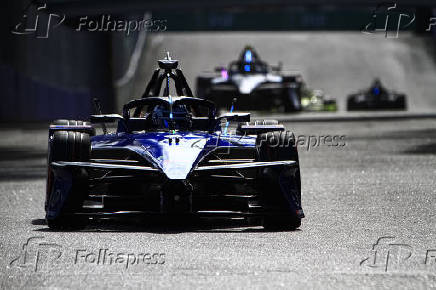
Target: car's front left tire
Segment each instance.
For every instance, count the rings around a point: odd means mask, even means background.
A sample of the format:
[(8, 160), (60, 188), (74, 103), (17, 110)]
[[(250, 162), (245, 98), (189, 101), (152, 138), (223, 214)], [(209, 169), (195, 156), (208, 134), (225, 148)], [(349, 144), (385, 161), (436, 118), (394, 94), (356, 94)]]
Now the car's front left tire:
[[(50, 137), (48, 155), (47, 159), (48, 163), (47, 188), (46, 201), (45, 207), (47, 213), (55, 202), (53, 201), (58, 197), (59, 193), (55, 192), (55, 174), (50, 167), (50, 162), (63, 161), (89, 161), (90, 157), (90, 138), (89, 134), (85, 133), (69, 131), (56, 131)], [(59, 211), (59, 214), (54, 217), (52, 216), (46, 218), (48, 226), (52, 229), (63, 229), (74, 228), (82, 225), (82, 220), (72, 215), (74, 211), (81, 207), (84, 199), (88, 191), (88, 177), (85, 169), (72, 169), (72, 185), (71, 190), (66, 200)]]

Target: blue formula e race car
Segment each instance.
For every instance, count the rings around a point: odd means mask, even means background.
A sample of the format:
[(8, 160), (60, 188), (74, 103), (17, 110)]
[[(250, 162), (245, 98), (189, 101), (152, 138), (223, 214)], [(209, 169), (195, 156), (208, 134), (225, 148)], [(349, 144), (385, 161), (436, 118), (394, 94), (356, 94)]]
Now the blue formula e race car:
[[(47, 224), (51, 229), (60, 229), (84, 225), (83, 221), (92, 216), (117, 217), (130, 214), (158, 215), (167, 217), (188, 216), (233, 218), (237, 217), (262, 223), (265, 228), (281, 230), (298, 228), (304, 215), (301, 206), (301, 187), (298, 154), (294, 136), (276, 121), (268, 120), (250, 122), (250, 114), (230, 112), (217, 117), (215, 105), (210, 101), (194, 97), (181, 70), (177, 69), (178, 62), (167, 57), (159, 62), (159, 68), (154, 73), (142, 98), (133, 100), (124, 105), (123, 114), (91, 115), (90, 122), (63, 120), (56, 120), (49, 128), (48, 170), (45, 208)], [(116, 132), (108, 133), (106, 123), (116, 123)], [(174, 84), (178, 96), (170, 96), (170, 82)], [(101, 125), (103, 134), (96, 134), (97, 130)], [(162, 83), (165, 83), (162, 96), (160, 94)]]
[(362, 90), (356, 93), (350, 94), (347, 98), (347, 111), (365, 111), (388, 110), (407, 110), (406, 94), (396, 92), (388, 90), (383, 86), (380, 80), (376, 78), (373, 82), (370, 88)]

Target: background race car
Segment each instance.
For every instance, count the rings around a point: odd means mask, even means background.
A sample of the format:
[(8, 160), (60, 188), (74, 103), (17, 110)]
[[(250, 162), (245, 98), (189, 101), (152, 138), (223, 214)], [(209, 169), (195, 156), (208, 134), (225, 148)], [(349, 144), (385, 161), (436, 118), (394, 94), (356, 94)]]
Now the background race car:
[(388, 90), (384, 87), (379, 79), (375, 79), (372, 84), (370, 88), (362, 90), (360, 92), (349, 95), (347, 99), (347, 110), (351, 111), (354, 110), (407, 110), (406, 101), (406, 95), (404, 94)]
[(329, 97), (325, 95), (324, 91), (316, 89), (313, 90), (305, 87), (302, 90), (301, 104), (304, 111), (337, 111), (337, 105), (336, 100)]
[(219, 75), (214, 77), (204, 76), (197, 77), (197, 96), (215, 102), (218, 108), (228, 109), (234, 98), (237, 97), (236, 107), (240, 110), (269, 110), (281, 112), (301, 111), (301, 89), (303, 82), (301, 76), (297, 74), (291, 75), (286, 75), (281, 72), (281, 63), (277, 66), (271, 66), (260, 59), (256, 51), (251, 46), (246, 46), (241, 53), (239, 59), (230, 63), (228, 67), (216, 67), (215, 72)]

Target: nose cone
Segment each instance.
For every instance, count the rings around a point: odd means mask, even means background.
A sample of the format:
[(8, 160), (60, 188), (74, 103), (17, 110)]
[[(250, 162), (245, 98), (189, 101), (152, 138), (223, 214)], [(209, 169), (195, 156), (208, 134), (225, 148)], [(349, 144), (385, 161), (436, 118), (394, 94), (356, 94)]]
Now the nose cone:
[(147, 133), (136, 136), (133, 149), (148, 159), (166, 175), (168, 179), (175, 180), (181, 180), (186, 179), (192, 168), (196, 166), (200, 155), (205, 148), (207, 142), (210, 138), (210, 134), (200, 134), (188, 133), (172, 134), (161, 132), (157, 133)]
[(195, 167), (199, 161), (202, 154), (214, 148), (213, 144), (207, 146), (208, 142), (214, 143), (214, 138), (207, 133), (200, 133), (180, 132), (177, 134), (170, 134), (167, 132), (147, 132), (133, 136), (135, 140), (131, 149), (142, 155), (151, 162), (153, 166), (158, 168), (166, 175), (168, 179), (175, 180), (183, 180), (187, 178), (193, 167)]
[(264, 75), (258, 74), (259, 75), (247, 76), (239, 76), (239, 75), (234, 77), (233, 80), (237, 86), (239, 90), (239, 93), (244, 94), (249, 94), (259, 85), (263, 82), (264, 82), (266, 78)]
[[(166, 175), (168, 179), (177, 180), (186, 179), (191, 170), (203, 149), (206, 143), (206, 139), (203, 138), (199, 139), (198, 138), (192, 139), (184, 139), (180, 138), (180, 140), (177, 144), (174, 140), (169, 144), (168, 140), (164, 140), (162, 146), (162, 158), (160, 158), (160, 166), (162, 170)], [(170, 135), (169, 139), (170, 138), (176, 139)]]

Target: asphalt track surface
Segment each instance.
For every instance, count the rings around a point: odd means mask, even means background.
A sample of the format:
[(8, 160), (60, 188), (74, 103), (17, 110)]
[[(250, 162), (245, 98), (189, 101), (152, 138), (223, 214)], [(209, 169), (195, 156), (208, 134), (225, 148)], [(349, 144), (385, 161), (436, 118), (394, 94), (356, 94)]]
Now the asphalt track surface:
[[(303, 205), (306, 216), (300, 229), (292, 232), (268, 232), (259, 227), (247, 227), (241, 222), (214, 222), (156, 225), (136, 222), (91, 222), (83, 232), (57, 232), (48, 230), (44, 222), (43, 204), (45, 189), (46, 128), (36, 125), (20, 129), (5, 125), (0, 127), (0, 288), (114, 288), (118, 287), (147, 288), (288, 288), (330, 289), (369, 288), (416, 289), (436, 288), (436, 119), (406, 119), (400, 120), (349, 122), (302, 122), (285, 124), (299, 136), (345, 136), (345, 146), (312, 145), (309, 149), (304, 144), (300, 147)], [(114, 261), (118, 254), (130, 255), (130, 265), (121, 259)]]

